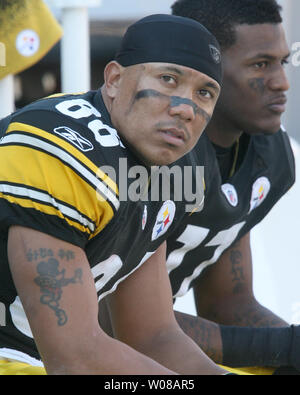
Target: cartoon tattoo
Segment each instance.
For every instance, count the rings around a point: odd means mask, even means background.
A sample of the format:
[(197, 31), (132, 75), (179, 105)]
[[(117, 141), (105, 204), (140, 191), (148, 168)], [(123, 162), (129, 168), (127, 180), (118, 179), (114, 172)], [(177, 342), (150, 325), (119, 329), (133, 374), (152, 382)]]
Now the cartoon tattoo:
[(65, 278), (65, 269), (59, 272), (59, 262), (54, 258), (50, 258), (46, 261), (41, 261), (37, 266), (37, 271), (39, 276), (34, 279), (34, 282), (40, 287), (42, 295), (40, 299), (40, 303), (47, 305), (54, 311), (57, 318), (58, 319), (57, 324), (61, 326), (65, 325), (68, 319), (67, 315), (65, 311), (61, 309), (59, 304), (62, 294), (62, 288), (70, 284), (82, 283), (82, 269), (76, 269), (72, 278)]

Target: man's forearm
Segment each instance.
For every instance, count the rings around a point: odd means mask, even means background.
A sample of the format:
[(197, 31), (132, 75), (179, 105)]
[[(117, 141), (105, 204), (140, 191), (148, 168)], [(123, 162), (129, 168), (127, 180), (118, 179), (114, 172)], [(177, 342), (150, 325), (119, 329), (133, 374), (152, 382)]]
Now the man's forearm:
[[(185, 333), (194, 340), (203, 351), (215, 362), (220, 364), (224, 363), (223, 353), (224, 347), (222, 337), (222, 330), (226, 329), (226, 333), (230, 333), (230, 329), (236, 333), (236, 328), (240, 326), (244, 327), (248, 326), (253, 328), (272, 327), (270, 328), (288, 327), (289, 325), (274, 314), (260, 305), (261, 309), (256, 309), (249, 307), (248, 313), (235, 313), (236, 320), (232, 319), (232, 325), (220, 325), (214, 322), (198, 317), (176, 311), (175, 314), (177, 321)], [(245, 329), (241, 328), (240, 335), (247, 339), (249, 332)]]
[(177, 312), (175, 314), (178, 322), (181, 327), (201, 348), (207, 355), (217, 363), (232, 367), (261, 366), (271, 366), (275, 367), (286, 366), (292, 366), (298, 370), (300, 367), (299, 349), (300, 343), (300, 328), (286, 325), (279, 325), (276, 327), (250, 327), (228, 326), (221, 325), (193, 316)]
[(108, 337), (103, 341), (102, 335), (98, 342), (96, 335), (93, 345), (88, 347), (79, 347), (76, 351), (73, 356), (69, 357), (68, 354), (54, 354), (53, 359), (48, 357), (44, 362), (48, 375), (74, 375), (74, 374), (89, 375), (174, 375), (178, 374), (161, 365), (154, 360), (142, 354), (123, 343)]
[(214, 312), (214, 317), (213, 321), (223, 325), (246, 327), (262, 328), (263, 327), (286, 327), (290, 325), (281, 318), (271, 311), (254, 300), (255, 301), (244, 303), (240, 303), (237, 309), (233, 305), (229, 306), (221, 306), (221, 308), (218, 308), (218, 312)]
[(161, 332), (153, 338), (151, 342), (144, 345), (140, 345), (135, 348), (172, 370), (184, 375), (219, 375), (226, 374), (226, 371), (221, 368), (215, 363), (199, 348), (197, 344), (178, 327), (178, 329), (165, 330)]
[(175, 315), (178, 323), (185, 333), (194, 340), (197, 345), (216, 363), (223, 363), (223, 356), (222, 341), (220, 329), (219, 325), (213, 322), (198, 317), (175, 311)]

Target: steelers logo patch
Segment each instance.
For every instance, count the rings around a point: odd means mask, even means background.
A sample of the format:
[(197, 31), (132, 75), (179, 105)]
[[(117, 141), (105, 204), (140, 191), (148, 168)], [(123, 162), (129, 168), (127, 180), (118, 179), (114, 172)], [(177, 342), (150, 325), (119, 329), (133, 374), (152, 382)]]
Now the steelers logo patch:
[(156, 240), (157, 239), (161, 236), (166, 233), (167, 229), (168, 230), (172, 223), (175, 215), (176, 207), (174, 202), (169, 200), (165, 202), (161, 208), (158, 213), (152, 234), (152, 241)]
[(16, 47), (18, 51), (22, 56), (27, 57), (33, 56), (39, 49), (40, 45), (40, 41), (39, 36), (35, 31), (28, 29), (21, 31), (18, 35), (16, 39)]
[(252, 194), (250, 204), (250, 208), (249, 213), (255, 209), (260, 206), (267, 196), (270, 190), (271, 186), (270, 181), (265, 177), (260, 177), (260, 178), (256, 180), (254, 184), (253, 183)]

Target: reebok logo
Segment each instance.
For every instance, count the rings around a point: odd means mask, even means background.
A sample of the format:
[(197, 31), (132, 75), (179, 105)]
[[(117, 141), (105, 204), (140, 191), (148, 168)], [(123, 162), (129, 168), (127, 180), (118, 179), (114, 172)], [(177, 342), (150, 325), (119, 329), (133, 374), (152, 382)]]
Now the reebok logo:
[(94, 147), (92, 143), (77, 132), (68, 127), (64, 126), (60, 127), (56, 128), (55, 127), (54, 132), (70, 142), (83, 152), (86, 152), (94, 149)]

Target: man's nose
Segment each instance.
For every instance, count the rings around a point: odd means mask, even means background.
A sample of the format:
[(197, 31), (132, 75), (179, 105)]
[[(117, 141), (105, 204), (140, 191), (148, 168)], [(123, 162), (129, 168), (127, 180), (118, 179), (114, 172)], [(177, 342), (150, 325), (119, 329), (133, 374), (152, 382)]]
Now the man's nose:
[(272, 77), (269, 81), (269, 88), (275, 91), (280, 91), (284, 92), (289, 90), (290, 86), (287, 76), (286, 72), (283, 66), (282, 65), (277, 68), (277, 69), (272, 76)]
[(186, 98), (176, 97), (172, 97), (171, 100), (169, 111), (170, 115), (174, 116), (178, 116), (182, 119), (189, 122), (194, 120), (195, 118), (195, 111), (193, 103), (190, 99)]

